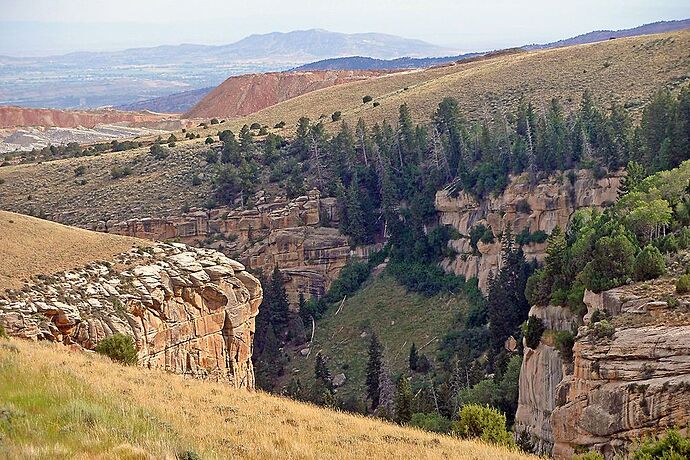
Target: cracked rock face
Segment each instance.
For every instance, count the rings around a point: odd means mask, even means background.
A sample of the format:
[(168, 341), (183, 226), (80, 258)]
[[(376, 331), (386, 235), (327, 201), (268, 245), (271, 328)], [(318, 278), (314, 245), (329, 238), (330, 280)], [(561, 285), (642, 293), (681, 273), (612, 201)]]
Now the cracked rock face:
[(79, 270), (36, 278), (21, 291), (8, 291), (0, 302), (0, 321), (11, 335), (34, 340), (48, 340), (91, 350), (105, 337), (119, 332), (135, 338), (139, 364), (193, 377), (225, 381), (237, 387), (254, 388), (254, 377), (251, 359), (255, 319), (263, 294), (260, 283), (239, 263), (214, 250), (194, 248), (181, 244), (156, 243), (150, 250), (134, 249), (115, 257), (114, 264), (103, 262), (93, 263)]
[[(549, 330), (569, 330), (569, 324), (564, 319), (570, 312), (560, 307), (533, 307), (530, 313), (542, 317), (548, 328), (536, 350), (526, 348), (519, 383), (519, 403), (516, 419), (516, 432), (526, 432), (540, 452), (558, 459), (569, 459), (582, 450), (597, 450), (609, 460), (628, 450), (642, 438), (656, 435), (670, 428), (686, 430), (690, 421), (690, 296), (675, 295), (675, 279), (670, 276), (650, 281), (624, 286), (597, 294), (586, 292), (584, 300), (588, 307), (584, 326), (580, 326), (573, 350), (573, 363), (564, 363), (553, 346)], [(589, 322), (595, 309), (608, 314), (612, 328), (605, 333)]]
[[(527, 229), (531, 234), (541, 230), (549, 234), (557, 225), (565, 230), (573, 213), (579, 209), (589, 207), (600, 208), (616, 200), (622, 174), (616, 174), (597, 180), (587, 170), (579, 170), (569, 177), (565, 174), (549, 178), (531, 186), (526, 174), (511, 178), (510, 184), (500, 195), (486, 197), (479, 201), (469, 194), (462, 192), (455, 197), (449, 196), (447, 190), (437, 192), (435, 202), (441, 224), (450, 225), (460, 233), (461, 237), (450, 242), (450, 246), (458, 252), (458, 256), (444, 261), (443, 266), (448, 271), (469, 278), (478, 277), (480, 290), (487, 291), (489, 272), (497, 273), (501, 257), (501, 242), (497, 237), (493, 243), (479, 243), (476, 250), (470, 246), (469, 234), (472, 227), (481, 224), (491, 227), (494, 236), (502, 234), (510, 224), (514, 236)], [(544, 260), (547, 244), (543, 242), (523, 245), (526, 259)]]

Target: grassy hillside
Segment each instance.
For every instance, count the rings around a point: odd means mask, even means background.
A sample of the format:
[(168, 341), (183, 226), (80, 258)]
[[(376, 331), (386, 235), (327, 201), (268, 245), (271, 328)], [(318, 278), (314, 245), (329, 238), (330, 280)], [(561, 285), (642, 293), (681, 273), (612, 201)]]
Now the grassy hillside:
[(311, 352), (308, 358), (296, 352), (289, 365), (286, 380), (297, 376), (307, 388), (313, 378), (315, 358), (318, 352), (328, 358), (327, 364), (333, 376), (344, 372), (347, 380), (338, 391), (338, 397), (344, 399), (350, 396), (365, 398), (365, 380), (369, 344), (372, 333), (376, 333), (385, 350), (384, 356), (392, 374), (398, 374), (407, 370), (409, 350), (413, 342), (419, 348), (425, 346), (420, 352), (425, 354), (431, 359), (435, 358), (438, 344), (458, 312), (464, 311), (466, 305), (462, 296), (439, 295), (428, 298), (416, 293), (409, 292), (388, 274), (371, 280), (354, 295), (346, 300), (340, 312), (336, 314), (340, 303), (333, 305), (324, 318), (318, 321)]
[(233, 389), (226, 385), (185, 379), (179, 376), (115, 364), (102, 357), (69, 351), (64, 347), (43, 343), (38, 344), (15, 340), (0, 340), (0, 457), (44, 459), (67, 458), (126, 458), (131, 459), (176, 458), (279, 458), (283, 459), (390, 458), (525, 459), (529, 457), (481, 444), (405, 428), (371, 419), (334, 412), (281, 398)]
[[(53, 219), (73, 225), (81, 225), (110, 219), (123, 220), (137, 217), (178, 215), (183, 204), (202, 205), (212, 194), (211, 178), (215, 169), (205, 161), (205, 154), (208, 150), (201, 140), (179, 142), (175, 148), (169, 148), (170, 155), (162, 160), (155, 160), (147, 147), (114, 153), (0, 167), (0, 209), (36, 215), (49, 215)], [(113, 168), (130, 168), (130, 175), (118, 178), (111, 177)], [(191, 184), (196, 174), (202, 182), (198, 185)], [(77, 176), (76, 169), (82, 167), (83, 171)]]
[(7, 288), (21, 288), (22, 280), (38, 274), (49, 274), (81, 266), (93, 261), (107, 259), (116, 254), (126, 251), (136, 245), (149, 245), (146, 241), (74, 228), (35, 218), (0, 210), (0, 292)]
[[(353, 126), (361, 116), (369, 123), (379, 122), (384, 118), (393, 121), (397, 120), (398, 107), (406, 101), (416, 119), (423, 120), (429, 118), (443, 97), (452, 96), (458, 99), (463, 110), (470, 118), (478, 118), (507, 109), (512, 109), (523, 94), (538, 104), (541, 100), (545, 105), (552, 97), (559, 97), (568, 105), (578, 104), (584, 90), (589, 89), (595, 98), (603, 103), (614, 101), (624, 104), (630, 101), (641, 106), (653, 92), (663, 85), (675, 86), (690, 79), (690, 29), (666, 34), (626, 38), (562, 48), (510, 54), (437, 68), (405, 72), (316, 91), (281, 103), (240, 119), (229, 121), (236, 128), (245, 123), (258, 122), (272, 126), (282, 120), (291, 128), (303, 114), (317, 120), (322, 113), (329, 118), (334, 111), (341, 111), (343, 118)], [(367, 95), (374, 97), (372, 102), (362, 105), (362, 97)], [(381, 105), (375, 108), (373, 102), (377, 102)]]

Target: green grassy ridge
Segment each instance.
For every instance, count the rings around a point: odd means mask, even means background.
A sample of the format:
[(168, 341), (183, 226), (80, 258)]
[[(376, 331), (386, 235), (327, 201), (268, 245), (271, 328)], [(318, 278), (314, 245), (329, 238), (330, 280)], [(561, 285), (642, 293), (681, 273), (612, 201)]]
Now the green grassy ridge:
[(369, 345), (372, 333), (376, 333), (384, 348), (384, 356), (389, 369), (393, 376), (408, 370), (409, 347), (414, 343), (420, 348), (432, 341), (419, 352), (426, 355), (433, 362), (436, 357), (438, 346), (456, 316), (465, 311), (467, 303), (463, 296), (444, 294), (428, 297), (408, 291), (391, 276), (385, 273), (370, 279), (352, 296), (347, 298), (340, 313), (336, 315), (340, 302), (332, 304), (325, 316), (316, 323), (316, 330), (309, 357), (302, 356), (299, 352), (304, 346), (289, 351), (290, 359), (282, 383), (286, 386), (291, 378), (299, 378), (304, 388), (309, 388), (313, 378), (316, 355), (321, 352), (327, 359), (327, 365), (333, 376), (343, 372), (347, 378), (344, 385), (338, 389), (337, 395), (341, 400), (353, 396), (364, 399), (366, 395), (365, 384)]

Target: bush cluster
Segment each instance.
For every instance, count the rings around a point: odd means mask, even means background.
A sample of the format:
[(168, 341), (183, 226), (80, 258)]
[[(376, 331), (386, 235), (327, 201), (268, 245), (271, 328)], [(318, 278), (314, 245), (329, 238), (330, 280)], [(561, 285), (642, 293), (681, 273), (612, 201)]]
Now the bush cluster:
[(137, 363), (137, 350), (133, 339), (129, 336), (119, 333), (107, 337), (100, 341), (96, 347), (95, 351), (108, 357), (113, 360), (124, 364), (131, 365)]

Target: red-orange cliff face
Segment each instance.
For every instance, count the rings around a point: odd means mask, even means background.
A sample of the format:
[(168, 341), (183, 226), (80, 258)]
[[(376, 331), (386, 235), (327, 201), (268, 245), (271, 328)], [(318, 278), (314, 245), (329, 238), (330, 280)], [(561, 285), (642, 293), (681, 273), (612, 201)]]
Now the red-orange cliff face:
[(376, 77), (390, 72), (383, 71), (314, 71), (310, 72), (277, 72), (258, 74), (252, 74), (230, 77), (206, 96), (182, 117), (187, 118), (230, 117), (248, 115), (267, 107), (312, 91), (344, 83)]
[(157, 114), (146, 112), (125, 112), (113, 110), (100, 110), (78, 111), (50, 109), (38, 109), (9, 106), (2, 106), (0, 110), (0, 128), (10, 128), (34, 126), (72, 128), (79, 126), (91, 128), (99, 124), (128, 123), (143, 127), (149, 123), (157, 123), (170, 115)]

